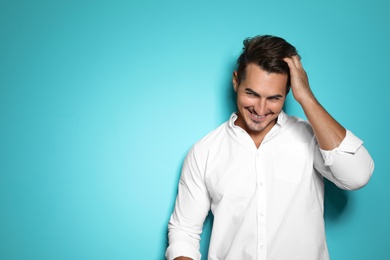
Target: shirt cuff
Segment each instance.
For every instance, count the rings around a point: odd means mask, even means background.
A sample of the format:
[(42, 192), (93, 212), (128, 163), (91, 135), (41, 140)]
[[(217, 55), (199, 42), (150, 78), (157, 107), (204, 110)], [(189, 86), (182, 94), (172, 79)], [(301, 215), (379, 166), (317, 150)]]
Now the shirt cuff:
[(195, 260), (199, 260), (201, 257), (201, 255), (199, 251), (198, 250), (194, 250), (192, 247), (185, 243), (176, 243), (172, 245), (171, 245), (167, 248), (166, 255), (167, 260), (172, 260), (177, 257), (182, 256), (188, 257), (193, 259)]
[(332, 150), (322, 150), (320, 147), (320, 151), (323, 157), (325, 163), (324, 164), (325, 166), (329, 166), (333, 164), (333, 156), (334, 154), (347, 153), (352, 154), (356, 153), (363, 143), (363, 141), (361, 140), (348, 130), (347, 129), (346, 134), (346, 135), (342, 142), (341, 142), (339, 146)]

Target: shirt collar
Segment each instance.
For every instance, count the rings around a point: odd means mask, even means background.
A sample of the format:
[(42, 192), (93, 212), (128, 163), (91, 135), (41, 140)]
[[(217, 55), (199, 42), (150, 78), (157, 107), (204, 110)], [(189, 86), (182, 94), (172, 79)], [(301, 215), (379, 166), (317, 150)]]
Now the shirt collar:
[(277, 123), (278, 124), (281, 126), (285, 125), (287, 123), (288, 119), (288, 115), (283, 111), (282, 110), (278, 116)]
[(238, 117), (237, 112), (233, 112), (235, 113), (232, 113), (228, 122), (230, 128), (233, 128), (235, 126), (234, 123), (237, 119)]

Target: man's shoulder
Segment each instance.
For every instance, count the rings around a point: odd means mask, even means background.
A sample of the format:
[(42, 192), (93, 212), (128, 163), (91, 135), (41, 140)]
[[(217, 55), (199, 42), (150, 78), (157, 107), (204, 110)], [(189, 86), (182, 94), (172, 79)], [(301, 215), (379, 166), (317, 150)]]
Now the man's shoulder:
[(288, 116), (285, 124), (282, 129), (285, 130), (281, 132), (291, 133), (296, 137), (301, 136), (299, 137), (304, 137), (309, 138), (313, 137), (314, 133), (312, 128), (308, 121), (305, 120), (296, 116)]
[(210, 132), (202, 138), (196, 142), (194, 146), (201, 147), (209, 147), (219, 142), (223, 139), (228, 135), (228, 122), (225, 122)]
[(291, 116), (287, 115), (286, 125), (289, 126), (298, 127), (302, 127), (304, 128), (309, 127), (309, 128), (311, 127), (308, 121), (299, 117), (295, 116)]

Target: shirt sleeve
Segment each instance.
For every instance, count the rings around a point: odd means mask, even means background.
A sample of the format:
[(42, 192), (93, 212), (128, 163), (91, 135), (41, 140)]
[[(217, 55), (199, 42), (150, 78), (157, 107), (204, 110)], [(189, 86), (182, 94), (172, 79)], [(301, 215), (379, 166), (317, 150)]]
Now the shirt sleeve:
[(180, 179), (179, 184), (175, 207), (170, 219), (168, 226), (168, 235), (169, 245), (166, 251), (166, 256), (168, 260), (171, 260), (179, 256), (184, 256), (189, 257), (195, 260), (200, 258), (200, 236), (202, 232), (204, 222), (210, 209), (210, 197), (206, 187), (204, 179), (205, 164), (197, 155), (195, 145), (188, 154), (184, 162)]
[(322, 172), (323, 176), (333, 182), (337, 186), (343, 189), (350, 190), (355, 190), (361, 188), (367, 184), (371, 176), (374, 169), (374, 163), (370, 155), (363, 145), (363, 141), (361, 140), (348, 130), (346, 136), (338, 147), (329, 151), (320, 149), (324, 162), (324, 166), (331, 170), (327, 172)]

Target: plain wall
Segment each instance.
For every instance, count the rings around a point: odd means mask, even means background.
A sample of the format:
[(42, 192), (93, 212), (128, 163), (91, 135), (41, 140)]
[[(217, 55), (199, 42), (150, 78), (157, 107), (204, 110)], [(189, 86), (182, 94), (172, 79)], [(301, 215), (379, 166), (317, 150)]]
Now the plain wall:
[[(283, 37), (298, 48), (315, 94), (320, 101), (335, 118), (362, 139), (375, 161), (375, 171), (370, 183), (361, 190), (351, 192), (341, 191), (327, 183), (325, 220), (331, 260), (390, 259), (390, 200), (389, 120), (390, 2), (378, 0), (364, 1), (343, 0), (311, 1), (307, 0), (255, 1), (186, 1), (175, 0), (159, 1), (19, 1), (1, 0), (0, 6), (0, 259), (163, 259), (167, 243), (167, 223), (173, 208), (182, 163), (187, 152), (195, 142), (225, 121), (235, 108), (231, 82), (231, 74), (245, 37), (261, 34), (271, 34)], [(285, 108), (289, 114), (304, 117), (301, 109), (290, 95)], [(211, 223), (207, 220), (202, 245), (203, 256), (207, 256), (207, 244)]]

